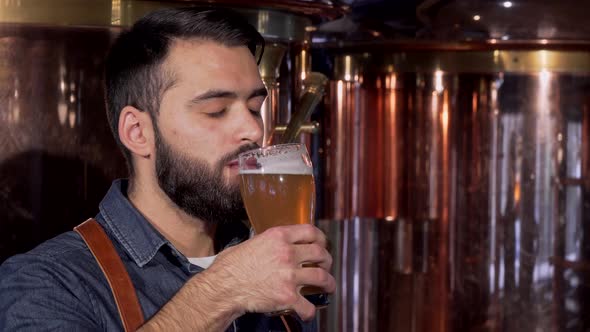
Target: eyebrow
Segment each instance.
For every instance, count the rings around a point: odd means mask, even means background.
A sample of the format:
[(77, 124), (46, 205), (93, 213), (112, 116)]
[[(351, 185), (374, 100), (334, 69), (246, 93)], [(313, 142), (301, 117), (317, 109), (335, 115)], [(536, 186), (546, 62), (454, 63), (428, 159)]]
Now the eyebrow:
[(249, 99), (261, 96), (263, 97), (267, 97), (268, 93), (267, 89), (264, 86), (253, 91), (248, 98)]
[[(238, 94), (232, 91), (222, 90), (209, 90), (192, 99), (190, 103), (199, 103), (207, 100), (219, 98), (231, 98), (235, 99), (238, 98)], [(268, 95), (266, 88), (262, 87), (257, 89), (256, 89), (249, 95), (247, 99), (255, 98), (260, 96), (265, 97)]]

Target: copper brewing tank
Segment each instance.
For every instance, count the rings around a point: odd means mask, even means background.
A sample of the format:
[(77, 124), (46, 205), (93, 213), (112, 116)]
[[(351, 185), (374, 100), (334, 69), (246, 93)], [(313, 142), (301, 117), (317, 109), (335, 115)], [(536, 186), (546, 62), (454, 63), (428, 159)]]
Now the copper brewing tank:
[(322, 316), (322, 328), (332, 331), (584, 331), (590, 328), (590, 139), (590, 47), (570, 45), (478, 43), (385, 43), (349, 48), (328, 48), (334, 67), (323, 123), (324, 215), (320, 225), (327, 231), (337, 254), (335, 268), (339, 288), (333, 304)]
[(332, 80), (322, 119), (323, 197), (321, 227), (327, 231), (335, 254), (334, 272), (339, 286), (332, 306), (321, 314), (321, 329), (331, 331), (588, 331), (590, 327), (590, 137), (590, 42), (586, 17), (590, 4), (584, 1), (519, 1), (426, 0), (417, 2), (414, 10), (418, 27), (408, 36), (400, 32), (407, 21), (397, 17), (378, 29), (374, 21), (360, 22), (353, 32), (337, 30), (350, 22), (335, 24), (314, 37), (316, 54), (325, 54)]
[[(329, 307), (320, 311), (320, 331), (586, 331), (590, 329), (590, 159), (590, 51), (587, 27), (583, 2), (520, 1), (424, 0), (416, 2), (416, 16), (428, 27), (407, 40), (377, 38), (385, 34), (371, 27), (370, 38), (351, 40), (345, 34), (327, 42), (314, 43), (313, 49), (326, 56), (312, 59), (332, 78), (322, 111), (313, 115), (320, 123), (320, 134), (307, 139), (317, 171), (320, 226), (330, 239), (338, 288)], [(260, 70), (270, 95), (265, 105), (265, 138), (273, 137), (275, 126), (283, 127), (291, 117), (303, 80), (311, 68), (309, 25), (343, 14), (332, 1), (287, 0), (233, 1), (54, 0), (50, 2), (19, 0), (0, 3), (0, 262), (12, 254), (23, 251), (95, 214), (97, 205), (113, 178), (126, 175), (122, 159), (111, 137), (105, 118), (100, 81), (102, 60), (111, 42), (120, 30), (150, 10), (167, 6), (202, 4), (238, 7), (267, 39), (267, 49)], [(505, 20), (507, 4), (518, 13), (512, 21)]]

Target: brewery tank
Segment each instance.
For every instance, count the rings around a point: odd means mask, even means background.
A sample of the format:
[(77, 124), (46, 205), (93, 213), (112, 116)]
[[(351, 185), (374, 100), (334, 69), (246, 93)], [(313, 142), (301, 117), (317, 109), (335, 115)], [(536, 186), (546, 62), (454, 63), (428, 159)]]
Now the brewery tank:
[[(398, 33), (402, 17), (389, 18), (403, 2), (350, 1), (346, 3), (387, 5), (379, 14), (385, 25), (351, 15), (343, 33), (324, 38), (321, 27), (307, 40), (312, 17), (335, 18), (342, 14), (330, 1), (218, 1), (214, 4), (247, 7), (244, 12), (266, 38), (270, 56), (261, 72), (269, 91), (267, 128), (289, 120), (302, 80), (311, 68), (332, 78), (323, 107), (312, 116), (320, 123), (320, 137), (307, 138), (317, 169), (320, 208), (318, 224), (329, 236), (338, 288), (329, 307), (319, 312), (321, 331), (577, 331), (589, 330), (589, 186), (589, 66), (588, 27), (583, 23), (589, 6), (582, 1), (418, 1), (409, 15), (418, 19), (410, 35)], [(0, 261), (68, 228), (96, 212), (97, 204), (113, 177), (124, 176), (124, 165), (103, 118), (100, 65), (107, 48), (120, 30), (148, 10), (173, 5), (194, 5), (197, 1), (52, 1), (50, 6), (25, 0), (3, 2), (0, 17), (2, 76), (0, 203), (2, 211)], [(347, 34), (359, 27), (367, 33)]]
[(331, 331), (587, 331), (590, 327), (590, 223), (590, 126), (590, 46), (582, 15), (589, 6), (580, 1), (567, 3), (514, 1), (425, 1), (415, 7), (422, 26), (413, 37), (371, 38), (343, 42), (341, 34), (317, 32), (313, 48), (324, 60), (331, 79), (321, 121), (323, 206), (319, 225), (328, 233), (335, 257), (334, 272), (339, 286), (332, 305), (321, 314), (321, 328)]

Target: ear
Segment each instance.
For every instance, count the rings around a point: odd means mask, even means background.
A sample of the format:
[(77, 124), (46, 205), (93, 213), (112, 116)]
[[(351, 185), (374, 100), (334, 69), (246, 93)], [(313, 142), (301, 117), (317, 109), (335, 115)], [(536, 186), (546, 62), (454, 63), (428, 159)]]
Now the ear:
[(143, 112), (132, 106), (127, 106), (122, 109), (119, 117), (118, 128), (119, 137), (123, 145), (125, 145), (131, 152), (134, 156), (141, 158), (148, 158), (153, 154), (155, 145), (152, 121), (147, 111)]

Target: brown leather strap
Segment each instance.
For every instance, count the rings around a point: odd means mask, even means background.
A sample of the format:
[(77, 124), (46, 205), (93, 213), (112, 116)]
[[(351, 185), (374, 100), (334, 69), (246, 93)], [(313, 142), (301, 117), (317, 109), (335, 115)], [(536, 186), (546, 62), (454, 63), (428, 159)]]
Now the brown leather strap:
[(301, 332), (302, 328), (298, 321), (293, 316), (286, 314), (280, 316), (281, 320), (286, 329), (286, 332)]
[(144, 323), (144, 317), (135, 292), (135, 289), (123, 264), (111, 241), (96, 220), (91, 218), (83, 223), (75, 227), (74, 230), (79, 233), (87, 245), (97, 261), (111, 288), (125, 331), (129, 332), (137, 330)]

